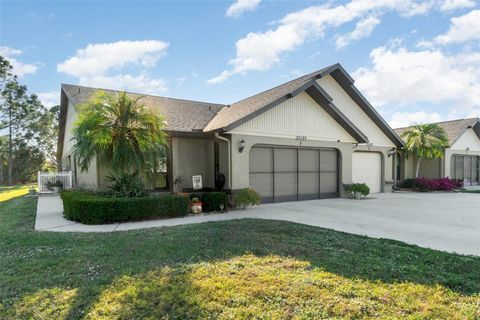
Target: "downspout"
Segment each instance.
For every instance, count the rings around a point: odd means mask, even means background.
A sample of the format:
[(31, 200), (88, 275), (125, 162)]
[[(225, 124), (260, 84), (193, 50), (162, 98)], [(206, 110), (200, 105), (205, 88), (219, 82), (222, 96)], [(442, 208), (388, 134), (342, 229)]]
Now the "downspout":
[(232, 172), (231, 154), (230, 145), (230, 140), (226, 138), (221, 136), (217, 133), (215, 133), (215, 138), (219, 140), (221, 140), (227, 142), (227, 147), (228, 153), (227, 151), (228, 158), (227, 163), (228, 161), (228, 175), (229, 187), (231, 190), (232, 184), (232, 179), (231, 181), (232, 176), (231, 172)]

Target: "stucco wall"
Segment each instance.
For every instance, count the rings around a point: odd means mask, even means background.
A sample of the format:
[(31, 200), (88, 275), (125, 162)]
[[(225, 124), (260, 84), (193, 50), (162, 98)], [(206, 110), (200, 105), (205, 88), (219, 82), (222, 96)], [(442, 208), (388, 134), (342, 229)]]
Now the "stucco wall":
[(179, 176), (183, 176), (184, 180), (183, 185), (184, 188), (192, 188), (192, 175), (202, 175), (203, 186), (213, 188), (214, 186), (214, 143), (213, 139), (184, 138), (182, 137), (172, 137), (172, 169), (173, 179), (175, 179)]
[[(72, 130), (74, 126), (74, 123), (77, 117), (77, 112), (74, 106), (69, 102), (67, 108), (67, 112), (64, 137), (63, 148), (62, 169), (75, 171), (74, 160), (73, 148), (74, 142), (70, 139), (72, 139)], [(76, 185), (83, 188), (94, 189), (98, 187), (97, 174), (97, 161), (95, 156), (90, 163), (88, 170), (82, 172), (79, 167), (77, 161), (76, 176), (77, 176)], [(70, 162), (68, 165), (68, 159), (70, 155)]]
[(317, 80), (319, 84), (333, 99), (333, 103), (353, 122), (355, 126), (367, 136), (370, 142), (377, 146), (383, 147), (386, 146), (394, 147), (395, 145), (367, 115), (350, 97), (341, 87), (332, 76), (328, 75)]
[(442, 166), (443, 158), (437, 158), (439, 159), (429, 160), (422, 160), (420, 163), (419, 173), (419, 177), (434, 178), (438, 178), (442, 176)]
[(469, 147), (469, 151), (480, 151), (480, 139), (476, 134), (473, 129), (469, 128), (465, 132), (451, 147), (451, 149), (456, 150), (461, 150), (465, 151), (467, 147), (468, 149)]

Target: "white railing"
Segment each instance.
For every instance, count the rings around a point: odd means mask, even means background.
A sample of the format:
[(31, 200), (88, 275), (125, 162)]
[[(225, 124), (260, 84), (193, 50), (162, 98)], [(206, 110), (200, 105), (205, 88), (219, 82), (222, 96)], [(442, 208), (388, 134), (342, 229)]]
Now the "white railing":
[(72, 185), (73, 179), (72, 171), (64, 172), (42, 172), (38, 171), (38, 193), (44, 193), (53, 192), (47, 186), (47, 184), (52, 183), (52, 184), (58, 181), (62, 181), (63, 189), (70, 189), (74, 186)]

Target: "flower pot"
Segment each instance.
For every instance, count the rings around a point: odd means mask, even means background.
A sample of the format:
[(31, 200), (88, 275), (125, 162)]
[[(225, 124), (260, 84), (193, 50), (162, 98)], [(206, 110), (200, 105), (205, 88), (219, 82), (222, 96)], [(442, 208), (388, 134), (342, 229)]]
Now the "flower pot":
[(61, 187), (54, 187), (52, 188), (53, 190), (53, 194), (59, 194), (59, 193), (61, 189)]
[(192, 203), (190, 208), (191, 212), (191, 213), (196, 214), (200, 214), (202, 211), (202, 203), (200, 202), (195, 202), (197, 203)]
[(362, 195), (363, 196), (361, 192), (355, 191), (354, 194), (355, 199), (359, 200), (362, 199)]

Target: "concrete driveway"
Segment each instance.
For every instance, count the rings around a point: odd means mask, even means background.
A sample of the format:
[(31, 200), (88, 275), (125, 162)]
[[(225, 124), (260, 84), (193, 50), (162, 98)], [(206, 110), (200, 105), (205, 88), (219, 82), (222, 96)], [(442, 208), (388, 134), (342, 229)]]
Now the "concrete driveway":
[(181, 218), (89, 226), (66, 220), (62, 216), (62, 203), (58, 197), (39, 197), (35, 230), (65, 232), (107, 232), (198, 223), (246, 218), (257, 218), (289, 221), (378, 238), (388, 238), (435, 249), (466, 254), (480, 255), (480, 194), (448, 193), (402, 193), (392, 193), (376, 194), (365, 200), (334, 199), (270, 204), (244, 210), (233, 210), (225, 214), (206, 215)]
[(423, 247), (464, 254), (471, 254), (480, 256), (480, 194), (452, 193), (413, 193), (401, 192), (399, 193), (390, 193), (376, 194), (367, 199), (361, 201), (342, 199), (321, 200), (265, 205), (255, 210), (264, 218), (285, 220), (378, 238), (385, 238), (397, 240)]

